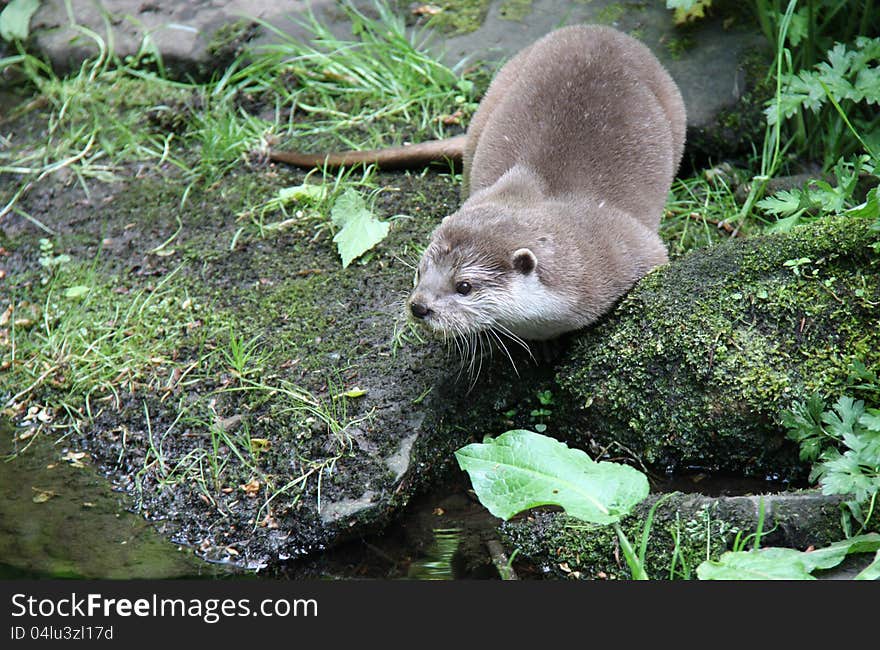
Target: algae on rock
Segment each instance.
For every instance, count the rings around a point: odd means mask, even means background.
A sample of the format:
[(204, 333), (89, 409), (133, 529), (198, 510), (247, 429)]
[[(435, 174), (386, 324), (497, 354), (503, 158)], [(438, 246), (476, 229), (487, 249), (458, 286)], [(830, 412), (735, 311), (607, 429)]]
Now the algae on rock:
[(613, 440), (628, 446), (646, 463), (671, 469), (691, 466), (756, 475), (790, 475), (799, 473), (796, 445), (786, 442), (779, 414), (794, 401), (813, 392), (832, 397), (845, 391), (851, 361), (860, 360), (870, 367), (880, 362), (880, 258), (871, 246), (880, 236), (867, 221), (838, 217), (783, 233), (739, 241), (730, 241), (709, 250), (698, 250), (645, 277), (606, 319), (582, 334), (576, 341), (557, 378), (579, 412), (571, 415), (600, 445)]
[[(704, 560), (717, 558), (732, 547), (738, 534), (747, 535), (756, 531), (762, 507), (765, 517), (761, 547), (778, 546), (805, 548), (810, 545), (824, 546), (841, 538), (839, 515), (842, 498), (812, 492), (757, 496), (711, 497), (695, 494), (673, 493), (665, 497), (655, 494), (650, 496), (620, 522), (629, 540), (640, 540), (649, 511), (656, 506), (646, 548), (646, 569), (650, 579), (690, 579), (695, 577), (697, 566)], [(585, 524), (563, 513), (540, 510), (526, 517), (501, 524), (500, 533), (507, 546), (545, 572), (558, 578), (579, 579), (630, 579), (630, 574), (618, 545), (617, 535), (611, 526)]]

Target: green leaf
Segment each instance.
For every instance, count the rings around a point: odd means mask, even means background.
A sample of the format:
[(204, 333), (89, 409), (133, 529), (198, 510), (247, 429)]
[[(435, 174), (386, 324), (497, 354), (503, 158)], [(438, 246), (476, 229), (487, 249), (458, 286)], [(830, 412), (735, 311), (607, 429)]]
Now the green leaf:
[(846, 436), (853, 433), (853, 427), (864, 412), (864, 402), (860, 400), (857, 401), (850, 397), (846, 396), (841, 396), (837, 401), (833, 408), (836, 413), (825, 412), (822, 417), (822, 421), (831, 426), (829, 433), (842, 440)]
[(506, 520), (524, 510), (543, 505), (559, 505), (570, 515), (589, 523), (608, 524), (617, 522), (648, 495), (649, 486), (646, 476), (630, 466), (608, 462), (595, 462), (583, 451), (570, 448), (555, 439), (525, 430), (511, 430), (494, 439), (488, 437), (484, 443), (471, 444), (455, 452), (460, 467), (469, 473), (475, 491), (481, 502), (494, 515)]
[(827, 547), (809, 552), (802, 552), (795, 549), (771, 547), (757, 550), (725, 553), (716, 561), (705, 561), (697, 568), (698, 577), (702, 580), (808, 580), (816, 579), (810, 574), (815, 570), (825, 570), (838, 565), (847, 554), (854, 553), (871, 552), (880, 549), (880, 534), (872, 533), (839, 541)]
[(867, 412), (859, 419), (859, 423), (865, 428), (871, 431), (880, 433), (880, 410), (876, 409), (867, 409)]
[(792, 47), (797, 47), (800, 42), (807, 36), (809, 25), (808, 8), (803, 8), (792, 14), (787, 36), (788, 41)]
[(674, 10), (674, 21), (676, 25), (681, 25), (691, 21), (705, 16), (705, 10), (712, 5), (712, 0), (666, 0), (666, 8)]
[(862, 464), (859, 454), (851, 450), (841, 455), (837, 450), (832, 449), (822, 455), (821, 474), (820, 484), (823, 494), (829, 495), (838, 494), (853, 494), (856, 500), (863, 503), (868, 499), (869, 495), (877, 491), (880, 486), (877, 478), (866, 472)]
[(700, 580), (813, 580), (802, 559), (802, 553), (794, 549), (782, 548), (768, 548), (755, 551), (726, 552), (716, 561), (705, 561), (698, 566), (697, 575)]
[(28, 39), (29, 31), (29, 26), (31, 18), (39, 7), (40, 0), (12, 0), (0, 13), (0, 35), (5, 41), (22, 40)]
[(326, 187), (322, 185), (310, 184), (301, 184), (301, 185), (283, 188), (279, 189), (278, 196), (279, 200), (285, 204), (292, 201), (303, 202), (319, 202), (325, 198), (327, 193)]
[(363, 199), (355, 189), (349, 188), (336, 200), (331, 212), (331, 219), (341, 230), (334, 236), (333, 240), (337, 245), (344, 269), (355, 259), (372, 248), (387, 236), (390, 225), (375, 218), (366, 205)]
[(800, 214), (795, 214), (791, 216), (779, 219), (766, 228), (766, 232), (781, 232), (786, 233), (791, 231), (795, 227), (799, 225), (802, 221)]
[(876, 187), (867, 193), (865, 202), (846, 211), (846, 214), (855, 217), (873, 219), (880, 218), (880, 187)]
[(89, 292), (90, 288), (88, 286), (78, 285), (77, 286), (73, 286), (65, 290), (64, 294), (66, 298), (77, 298), (81, 297), (85, 295)]
[(775, 216), (789, 216), (800, 210), (805, 204), (803, 191), (796, 190), (780, 190), (773, 195), (765, 198), (756, 203), (757, 207)]

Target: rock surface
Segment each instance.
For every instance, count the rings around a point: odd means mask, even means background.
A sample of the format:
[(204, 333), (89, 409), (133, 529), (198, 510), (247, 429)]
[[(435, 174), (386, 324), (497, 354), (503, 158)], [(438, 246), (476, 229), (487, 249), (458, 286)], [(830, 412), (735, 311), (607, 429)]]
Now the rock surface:
[(643, 279), (608, 318), (578, 336), (557, 378), (582, 411), (581, 424), (601, 441), (616, 441), (628, 446), (647, 463), (679, 470), (692, 465), (712, 470), (728, 469), (760, 476), (798, 472), (796, 457), (779, 421), (780, 411), (813, 392), (836, 399), (845, 390), (851, 362), (858, 360), (870, 367), (880, 364), (880, 258), (871, 246), (880, 236), (867, 220), (836, 218), (797, 228), (790, 233), (727, 241), (711, 249), (694, 251)]
[[(646, 554), (647, 573), (653, 579), (669, 579), (671, 567), (675, 568), (678, 579), (690, 574), (695, 578), (696, 568), (709, 554), (714, 560), (731, 546), (737, 534), (748, 535), (756, 531), (763, 502), (764, 514), (761, 547), (781, 546), (804, 550), (810, 547), (820, 548), (843, 538), (839, 524), (841, 499), (812, 492), (794, 492), (759, 496), (713, 497), (692, 494), (674, 493), (664, 499), (655, 512)], [(500, 529), (506, 543), (548, 575), (563, 579), (630, 579), (630, 572), (619, 549), (615, 531), (610, 527), (585, 525), (559, 512), (533, 512), (503, 524)], [(660, 495), (652, 495), (620, 523), (632, 544), (638, 545), (649, 512), (659, 499)], [(824, 579), (850, 579), (871, 561), (864, 555), (856, 561), (816, 575)]]

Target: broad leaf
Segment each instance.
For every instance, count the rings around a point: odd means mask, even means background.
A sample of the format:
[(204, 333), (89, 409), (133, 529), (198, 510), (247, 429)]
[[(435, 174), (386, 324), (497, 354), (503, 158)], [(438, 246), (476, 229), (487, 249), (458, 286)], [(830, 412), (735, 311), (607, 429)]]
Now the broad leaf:
[(81, 297), (85, 295), (89, 292), (90, 288), (87, 286), (82, 285), (73, 286), (66, 289), (64, 293), (65, 297), (70, 298), (77, 298)]
[(347, 267), (352, 261), (375, 246), (387, 236), (389, 229), (389, 224), (376, 219), (367, 207), (363, 199), (356, 190), (349, 188), (335, 202), (331, 212), (331, 218), (334, 224), (340, 228), (333, 240), (337, 245), (339, 253), (342, 259), (343, 268)]
[(802, 553), (794, 549), (782, 548), (769, 548), (756, 551), (724, 553), (718, 561), (705, 561), (698, 566), (697, 574), (700, 580), (813, 580), (802, 559)]
[(318, 202), (324, 199), (327, 194), (327, 189), (324, 185), (304, 184), (283, 188), (278, 191), (278, 197), (281, 202), (285, 204), (292, 201), (313, 202)]
[(12, 0), (6, 6), (0, 14), (0, 37), (7, 41), (20, 40), (26, 40), (29, 34), (29, 26), (31, 18), (38, 8), (41, 0)]
[(630, 466), (608, 462), (595, 462), (583, 451), (570, 448), (555, 439), (525, 430), (511, 430), (494, 439), (488, 437), (483, 444), (471, 444), (457, 451), (456, 457), (461, 468), (469, 473), (475, 491), (481, 502), (492, 514), (505, 520), (524, 510), (543, 505), (559, 505), (570, 515), (589, 523), (608, 524), (617, 522), (648, 495), (649, 486), (645, 475)]
[(757, 207), (775, 216), (789, 216), (800, 210), (808, 205), (808, 201), (805, 201), (804, 193), (800, 190), (781, 190), (772, 195), (761, 200), (756, 203)]
[(768, 548), (756, 550), (724, 553), (718, 561), (705, 561), (697, 568), (698, 577), (702, 580), (808, 580), (816, 579), (810, 574), (815, 570), (823, 570), (835, 567), (850, 553), (872, 552), (880, 549), (880, 534), (871, 533), (839, 541), (824, 548), (808, 552), (803, 552), (788, 548)]

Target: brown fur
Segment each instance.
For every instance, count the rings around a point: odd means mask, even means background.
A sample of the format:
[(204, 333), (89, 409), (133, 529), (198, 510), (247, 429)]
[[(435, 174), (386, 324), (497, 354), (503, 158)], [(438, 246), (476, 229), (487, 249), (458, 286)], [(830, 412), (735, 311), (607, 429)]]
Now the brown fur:
[(667, 261), (666, 250), (657, 232), (665, 201), (685, 146), (685, 107), (675, 83), (646, 46), (611, 27), (574, 26), (556, 30), (515, 55), (496, 75), (472, 120), (463, 144), (464, 202), (460, 209), (443, 220), (421, 260), (417, 285), (409, 299), (410, 310), (419, 321), (441, 335), (471, 335), (490, 330), (525, 339), (546, 339), (587, 325), (598, 318), (651, 269)]

